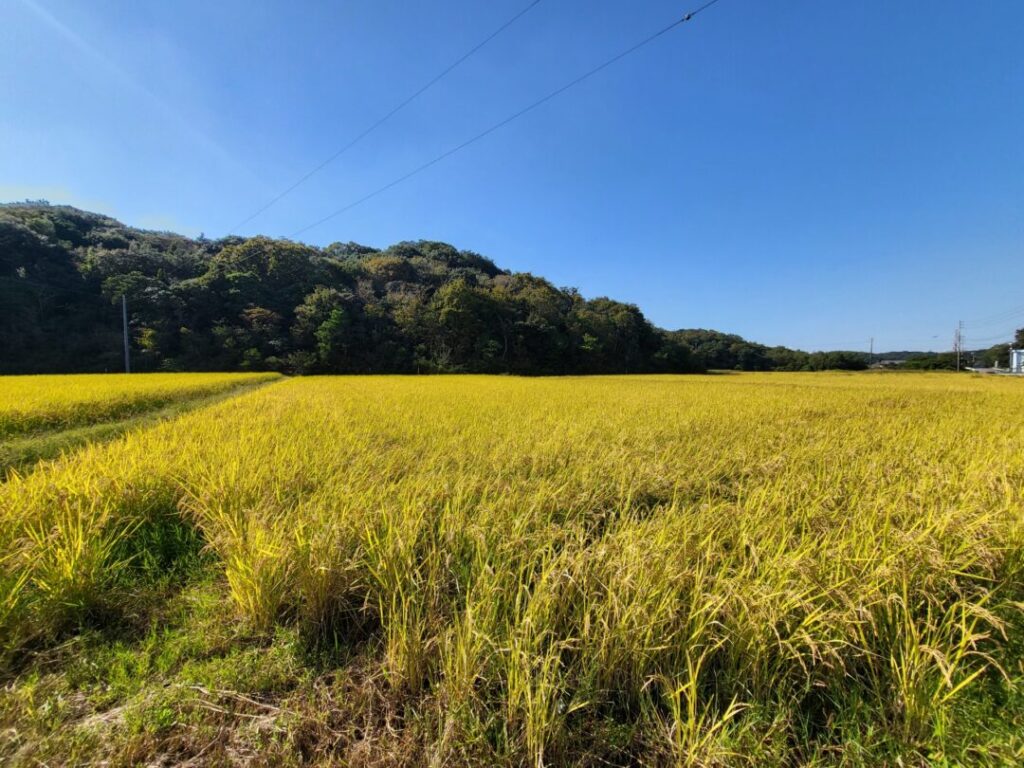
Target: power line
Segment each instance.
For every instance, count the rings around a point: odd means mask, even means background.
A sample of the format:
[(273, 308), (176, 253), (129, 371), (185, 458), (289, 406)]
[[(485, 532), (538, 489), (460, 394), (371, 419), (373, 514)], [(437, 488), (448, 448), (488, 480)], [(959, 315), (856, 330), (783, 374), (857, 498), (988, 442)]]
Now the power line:
[(1021, 322), (1024, 312), (1010, 313), (998, 320), (986, 323), (970, 325), (968, 327), (972, 329), (990, 329), (996, 327), (1000, 327), (1012, 322), (1017, 326)]
[(531, 3), (505, 22), (488, 36), (460, 57), (420, 88), (385, 114), (339, 149), (278, 194), (263, 206), (229, 230), (230, 234), (254, 219), (274, 205), (310, 178), (357, 144), (363, 139), (428, 90), (539, 4), (542, 0), (534, 0)]
[[(880, 339), (885, 342), (885, 346), (874, 344), (881, 337), (869, 337), (867, 341), (869, 348), (869, 354), (875, 355), (874, 348), (878, 345), (880, 350), (879, 354), (890, 351), (898, 351), (897, 347), (911, 348), (905, 351), (914, 351), (912, 347), (934, 345), (937, 335), (927, 340), (918, 340), (908, 341), (904, 339), (897, 339), (893, 341), (887, 341), (883, 338)], [(813, 349), (821, 351), (846, 351), (855, 352), (862, 350), (865, 340), (825, 344), (802, 344), (800, 349)]]
[(335, 217), (364, 203), (382, 193), (415, 176), (500, 129), (588, 79), (690, 20), (700, 13), (716, 4), (720, 0), (710, 0), (662, 29), (600, 64), (571, 81), (551, 92), (469, 139), (377, 189), (290, 234), (290, 239), (322, 224)]
[(813, 349), (819, 351), (854, 351), (863, 345), (864, 341), (857, 341), (853, 342), (849, 342), (822, 344), (802, 344), (800, 348)]
[(1003, 340), (1007, 343), (1011, 343), (1015, 333), (1015, 329), (1006, 333), (982, 338), (977, 338), (971, 337), (971, 342), (974, 343)]
[(1017, 307), (1019, 308), (1004, 311), (973, 321), (968, 322), (968, 327), (984, 327), (999, 324), (1005, 321), (1019, 316), (1024, 315), (1024, 307)]

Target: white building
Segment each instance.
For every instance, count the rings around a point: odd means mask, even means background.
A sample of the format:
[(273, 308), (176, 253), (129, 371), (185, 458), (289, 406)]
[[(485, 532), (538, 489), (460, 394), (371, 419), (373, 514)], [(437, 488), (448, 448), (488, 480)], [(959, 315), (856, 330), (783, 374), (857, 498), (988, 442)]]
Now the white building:
[(1009, 362), (1010, 372), (1017, 374), (1024, 374), (1024, 349), (1011, 349)]

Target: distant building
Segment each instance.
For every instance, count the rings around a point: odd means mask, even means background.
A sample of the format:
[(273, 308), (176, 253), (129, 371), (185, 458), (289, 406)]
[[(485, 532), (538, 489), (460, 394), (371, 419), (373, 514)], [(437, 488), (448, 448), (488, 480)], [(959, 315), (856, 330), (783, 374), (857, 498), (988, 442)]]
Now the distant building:
[(1011, 373), (1020, 374), (1024, 374), (1024, 349), (1011, 349), (1010, 352), (1009, 368)]

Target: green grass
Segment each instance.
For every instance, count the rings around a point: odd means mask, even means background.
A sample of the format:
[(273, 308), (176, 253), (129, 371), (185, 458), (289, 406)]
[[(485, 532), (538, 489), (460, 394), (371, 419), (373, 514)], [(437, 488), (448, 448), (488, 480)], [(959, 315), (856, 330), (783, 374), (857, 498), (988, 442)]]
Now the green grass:
[[(199, 764), (246, 763), (256, 765), (297, 766), (311, 762), (342, 765), (418, 765), (430, 762), (430, 742), (444, 736), (428, 695), (418, 698), (386, 687), (374, 637), (349, 649), (343, 657), (319, 657), (297, 628), (280, 628), (271, 635), (252, 633), (240, 624), (222, 620), (230, 605), (227, 586), (208, 565), (190, 569), (184, 584), (168, 578), (149, 585), (158, 611), (126, 623), (125, 619), (85, 628), (60, 645), (39, 652), (0, 688), (0, 763), (13, 766), (84, 764), (134, 765), (158, 758), (168, 762), (199, 756)], [(1024, 753), (1024, 680), (1018, 667), (1013, 686), (998, 676), (990, 676), (983, 687), (958, 703), (942, 751), (908, 752), (906, 742), (884, 729), (864, 728), (864, 719), (851, 709), (847, 720), (831, 723), (839, 747), (813, 749), (796, 761), (769, 713), (746, 713), (747, 723), (719, 740), (719, 759), (708, 761), (665, 758), (664, 763), (838, 766), (916, 765), (1019, 765)], [(643, 740), (637, 728), (610, 717), (573, 723), (581, 737), (554, 765), (630, 764)], [(451, 763), (507, 764), (502, 723), (492, 723), (479, 739), (453, 745)], [(699, 747), (702, 739), (697, 734), (677, 733), (674, 738)], [(686, 709), (689, 694), (680, 690), (676, 705)], [(698, 719), (678, 713), (676, 723)], [(730, 730), (730, 720), (720, 719), (722, 729)]]

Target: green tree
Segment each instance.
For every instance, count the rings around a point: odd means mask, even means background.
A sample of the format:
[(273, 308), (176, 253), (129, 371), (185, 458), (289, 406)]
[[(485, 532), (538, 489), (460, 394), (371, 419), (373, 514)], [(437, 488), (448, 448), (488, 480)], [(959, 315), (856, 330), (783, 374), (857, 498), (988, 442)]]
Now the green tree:
[(356, 328), (360, 310), (359, 301), (352, 293), (323, 286), (319, 286), (312, 291), (295, 311), (295, 322), (293, 328), (293, 337), (300, 348), (313, 351), (315, 369), (322, 372), (343, 372), (352, 370), (351, 350), (358, 342)]

